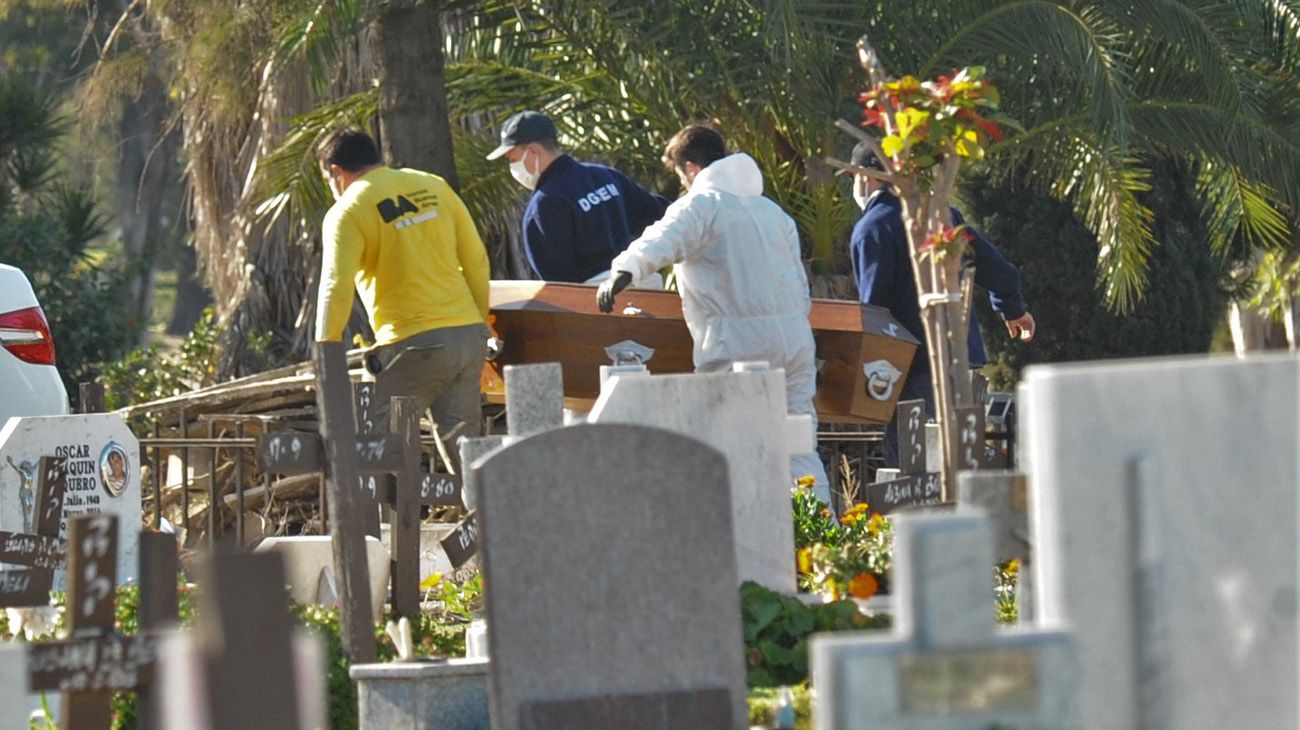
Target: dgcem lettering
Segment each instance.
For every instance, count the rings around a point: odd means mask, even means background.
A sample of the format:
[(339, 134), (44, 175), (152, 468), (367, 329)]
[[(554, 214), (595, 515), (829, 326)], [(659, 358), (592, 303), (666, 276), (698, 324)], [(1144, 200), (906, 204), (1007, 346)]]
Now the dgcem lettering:
[(588, 212), (593, 208), (620, 195), (617, 187), (614, 183), (609, 183), (594, 190), (579, 198), (577, 202), (583, 212)]

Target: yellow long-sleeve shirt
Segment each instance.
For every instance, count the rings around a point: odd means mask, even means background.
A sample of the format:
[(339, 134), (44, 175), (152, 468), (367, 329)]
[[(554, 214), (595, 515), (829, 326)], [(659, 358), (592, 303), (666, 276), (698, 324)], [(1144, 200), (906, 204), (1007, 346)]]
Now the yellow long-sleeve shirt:
[(340, 340), (351, 310), (354, 291), (360, 295), (379, 344), (389, 344), (428, 330), (485, 322), (489, 305), (489, 265), (487, 253), (464, 203), (441, 177), (416, 170), (379, 167), (356, 179), (329, 210), (323, 224), (323, 257), (315, 333), (316, 341)]

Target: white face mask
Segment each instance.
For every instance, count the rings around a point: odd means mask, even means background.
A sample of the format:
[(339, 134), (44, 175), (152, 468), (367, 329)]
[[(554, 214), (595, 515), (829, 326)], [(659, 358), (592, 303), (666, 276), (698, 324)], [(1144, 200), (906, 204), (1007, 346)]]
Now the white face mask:
[(510, 163), (510, 171), (515, 180), (524, 187), (529, 190), (535, 190), (541, 174), (528, 171), (526, 163), (528, 152), (533, 151), (529, 147), (520, 159), (514, 162)]
[(870, 194), (867, 189), (867, 185), (859, 178), (855, 178), (852, 192), (853, 198), (860, 209), (865, 209), (870, 198)]

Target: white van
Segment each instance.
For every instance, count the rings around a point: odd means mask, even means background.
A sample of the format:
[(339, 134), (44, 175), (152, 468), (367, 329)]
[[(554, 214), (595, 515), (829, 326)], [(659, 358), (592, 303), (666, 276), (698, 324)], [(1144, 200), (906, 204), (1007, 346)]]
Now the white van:
[(0, 427), (12, 416), (64, 415), (69, 412), (68, 394), (55, 366), (55, 349), (47, 321), (28, 280), (22, 271), (12, 266), (0, 264)]

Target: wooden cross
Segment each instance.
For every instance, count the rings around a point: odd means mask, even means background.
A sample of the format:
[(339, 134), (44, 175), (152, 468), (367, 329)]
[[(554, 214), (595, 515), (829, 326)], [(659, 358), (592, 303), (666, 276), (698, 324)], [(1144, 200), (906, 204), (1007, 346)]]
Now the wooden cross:
[(66, 544), (59, 537), (67, 475), (66, 459), (50, 457), (40, 458), (36, 500), (33, 512), (33, 534), (0, 531), (0, 562), (28, 566), (22, 569), (0, 570), (0, 606), (41, 606), (49, 603), (55, 569), (63, 569)]
[[(281, 433), (263, 435), (261, 443), (262, 466), (268, 471), (289, 474), (332, 471), (336, 484), (359, 484), (359, 488), (339, 496), (328, 494), (333, 535), (352, 532), (352, 526), (339, 524), (339, 515), (365, 514), (373, 521), (375, 511), (366, 504), (373, 500), (391, 506), (392, 600), (395, 613), (415, 620), (419, 613), (419, 519), (421, 506), (462, 506), (462, 484), (459, 475), (421, 473), (420, 464), (419, 408), (417, 399), (400, 397), (391, 399), (389, 432), (380, 434), (372, 416), (374, 385), (368, 382), (354, 386), (351, 418), (336, 394), (352, 389), (346, 370), (322, 364), (327, 358), (317, 353), (317, 389), (320, 406), (320, 435)], [(331, 464), (325, 457), (327, 443), (337, 452), (348, 451), (339, 445), (350, 441), (356, 445), (348, 460), (356, 464), (354, 468), (337, 463)], [(353, 578), (358, 591), (355, 603), (368, 594), (367, 582)], [(340, 496), (349, 501), (350, 509), (337, 509)], [(336, 561), (336, 577), (343, 569)], [(356, 433), (350, 433), (350, 425), (355, 425)]]
[(156, 639), (147, 633), (124, 637), (114, 630), (117, 553), (118, 547), (118, 517), (111, 514), (94, 514), (73, 518), (69, 524), (68, 587), (65, 619), (69, 632), (68, 640), (28, 645), (29, 687), (31, 691), (61, 691), (64, 697), (61, 727), (67, 730), (106, 730), (111, 724), (110, 700), (113, 691), (135, 690), (148, 684), (152, 677)]
[[(926, 471), (926, 417), (923, 399), (898, 403), (899, 478), (866, 485), (866, 500), (872, 513), (887, 514), (905, 508), (943, 504), (940, 473)], [(984, 443), (984, 410), (981, 406), (957, 407), (958, 429), (958, 468), (965, 470), (979, 469), (987, 465)]]

